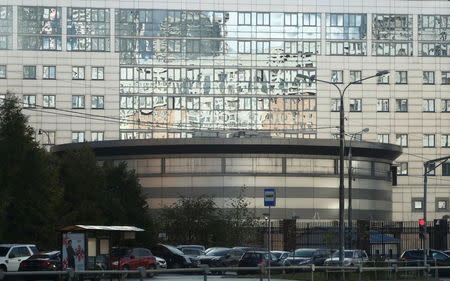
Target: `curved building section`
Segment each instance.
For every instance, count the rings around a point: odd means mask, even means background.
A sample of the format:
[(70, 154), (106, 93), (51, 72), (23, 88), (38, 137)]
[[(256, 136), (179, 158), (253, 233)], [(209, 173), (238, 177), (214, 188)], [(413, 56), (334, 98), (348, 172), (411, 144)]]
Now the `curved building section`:
[[(313, 140), (303, 139), (275, 139), (253, 138), (213, 139), (167, 139), (91, 142), (86, 144), (93, 148), (99, 160), (127, 161), (129, 168), (136, 170), (150, 206), (155, 212), (174, 203), (182, 196), (197, 196), (204, 195), (213, 197), (217, 205), (222, 208), (228, 208), (232, 199), (242, 192), (244, 197), (259, 216), (268, 211), (263, 202), (264, 188), (275, 188), (277, 193), (276, 207), (272, 208), (272, 218), (279, 219), (296, 217), (300, 219), (338, 219), (339, 201), (339, 176), (338, 172), (339, 144), (338, 140), (318, 139)], [(369, 219), (392, 220), (392, 203), (391, 164), (401, 153), (401, 148), (395, 145), (366, 142), (352, 142), (353, 168), (352, 202), (354, 219)], [(76, 143), (56, 146), (52, 148), (53, 153), (61, 154), (84, 144)]]

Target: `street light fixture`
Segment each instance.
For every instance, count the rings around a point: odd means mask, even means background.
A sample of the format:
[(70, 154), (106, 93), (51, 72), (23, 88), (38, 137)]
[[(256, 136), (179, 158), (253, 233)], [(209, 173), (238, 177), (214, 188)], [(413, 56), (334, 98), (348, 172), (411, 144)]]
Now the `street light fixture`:
[(350, 136), (349, 144), (348, 161), (349, 161), (348, 168), (348, 218), (349, 236), (349, 240), (348, 245), (351, 250), (352, 248), (352, 196), (352, 141), (356, 136), (369, 131), (369, 128), (364, 128), (364, 129), (356, 133), (352, 134), (348, 134), (348, 136)]
[(354, 84), (358, 84), (363, 81), (369, 79), (385, 75), (389, 73), (388, 69), (378, 72), (374, 75), (363, 78), (349, 83), (345, 86), (343, 90), (339, 87), (337, 82), (332, 82), (324, 80), (317, 79), (315, 75), (309, 76), (302, 74), (297, 74), (296, 78), (308, 80), (312, 82), (316, 81), (329, 84), (334, 86), (338, 90), (340, 97), (340, 138), (340, 145), (339, 149), (340, 155), (339, 194), (339, 260), (341, 265), (343, 265), (344, 257), (345, 228), (344, 227), (344, 207), (345, 209), (344, 200), (344, 101), (343, 97), (348, 87)]

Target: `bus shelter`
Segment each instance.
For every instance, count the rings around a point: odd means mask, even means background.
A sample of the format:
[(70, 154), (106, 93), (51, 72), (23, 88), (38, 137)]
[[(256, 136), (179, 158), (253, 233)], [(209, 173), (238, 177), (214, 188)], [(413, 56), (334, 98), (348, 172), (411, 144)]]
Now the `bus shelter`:
[(109, 226), (87, 225), (74, 225), (60, 228), (61, 237), (62, 271), (72, 268), (76, 271), (93, 270), (112, 269), (111, 260), (111, 243), (113, 238), (122, 240), (135, 239), (135, 233), (145, 231), (143, 229), (132, 226)]

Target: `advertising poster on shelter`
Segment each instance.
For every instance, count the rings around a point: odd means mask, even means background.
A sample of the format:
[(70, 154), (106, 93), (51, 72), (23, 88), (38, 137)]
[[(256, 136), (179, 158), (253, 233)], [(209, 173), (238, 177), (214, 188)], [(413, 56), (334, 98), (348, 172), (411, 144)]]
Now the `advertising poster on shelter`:
[(85, 233), (74, 233), (68, 232), (62, 234), (62, 270), (64, 271), (68, 269), (68, 268), (72, 268), (76, 271), (81, 271), (85, 270)]

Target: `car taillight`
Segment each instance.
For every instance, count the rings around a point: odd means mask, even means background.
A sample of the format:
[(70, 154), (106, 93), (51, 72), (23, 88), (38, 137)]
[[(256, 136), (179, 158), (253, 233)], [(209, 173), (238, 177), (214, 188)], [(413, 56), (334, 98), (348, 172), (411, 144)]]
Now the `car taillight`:
[(39, 267), (44, 267), (49, 266), (52, 264), (48, 261), (44, 261), (38, 264)]
[(400, 258), (402, 259), (409, 259), (409, 257), (405, 256), (403, 257)]
[(265, 260), (263, 259), (262, 259), (257, 263), (260, 264), (264, 264)]
[(19, 266), (20, 267), (18, 268), (23, 267), (25, 266), (23, 262), (21, 262)]

